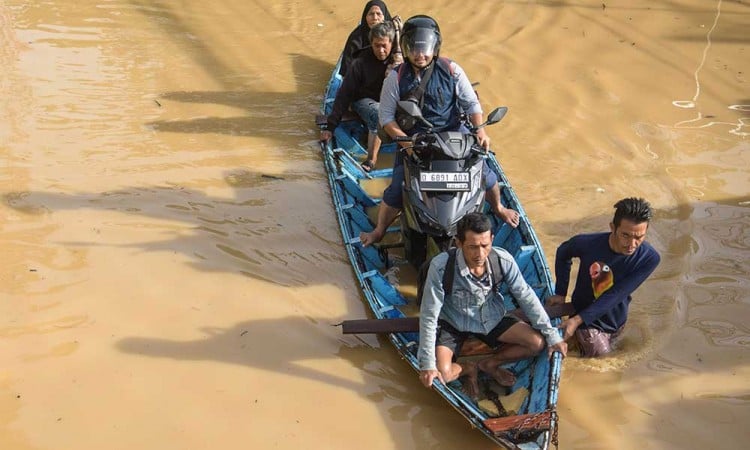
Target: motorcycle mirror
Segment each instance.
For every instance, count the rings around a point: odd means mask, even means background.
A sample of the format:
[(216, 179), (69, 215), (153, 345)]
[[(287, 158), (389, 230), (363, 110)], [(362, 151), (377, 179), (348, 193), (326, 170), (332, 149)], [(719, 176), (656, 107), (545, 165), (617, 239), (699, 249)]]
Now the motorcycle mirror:
[(415, 102), (407, 100), (398, 101), (398, 106), (405, 112), (414, 118), (421, 119), (422, 117), (421, 109), (419, 107)]
[(425, 119), (422, 115), (421, 110), (415, 102), (407, 100), (398, 101), (398, 105), (405, 113), (414, 118), (424, 123), (427, 127), (432, 128), (432, 124)]
[(498, 107), (491, 112), (488, 116), (487, 123), (486, 121), (485, 125), (490, 125), (498, 122), (503, 119), (509, 109), (506, 107)]

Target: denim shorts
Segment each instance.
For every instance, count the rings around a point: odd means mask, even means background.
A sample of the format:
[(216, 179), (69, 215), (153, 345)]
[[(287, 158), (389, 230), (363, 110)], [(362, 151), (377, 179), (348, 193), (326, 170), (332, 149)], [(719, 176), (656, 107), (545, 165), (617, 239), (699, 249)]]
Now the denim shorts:
[(364, 122), (370, 133), (377, 133), (378, 127), (378, 117), (379, 103), (375, 100), (368, 98), (363, 98), (353, 102), (351, 106), (352, 110), (357, 113)]

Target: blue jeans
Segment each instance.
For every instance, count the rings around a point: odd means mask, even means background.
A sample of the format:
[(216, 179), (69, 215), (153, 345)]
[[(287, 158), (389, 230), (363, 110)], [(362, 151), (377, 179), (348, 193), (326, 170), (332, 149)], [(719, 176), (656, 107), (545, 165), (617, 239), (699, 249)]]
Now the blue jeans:
[(370, 133), (377, 133), (378, 127), (378, 115), (379, 103), (375, 100), (368, 98), (363, 98), (353, 102), (351, 105), (351, 109), (359, 115), (364, 122)]

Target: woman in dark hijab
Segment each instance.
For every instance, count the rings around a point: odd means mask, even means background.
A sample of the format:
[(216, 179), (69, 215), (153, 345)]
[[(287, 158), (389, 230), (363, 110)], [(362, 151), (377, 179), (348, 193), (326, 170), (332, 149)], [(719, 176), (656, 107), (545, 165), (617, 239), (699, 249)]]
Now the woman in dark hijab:
[(342, 55), (342, 59), (339, 73), (343, 76), (345, 76), (349, 66), (360, 50), (370, 45), (369, 36), (369, 32), (371, 27), (378, 23), (391, 20), (391, 16), (385, 3), (379, 0), (371, 0), (366, 3), (362, 15), (360, 23), (350, 34), (346, 42)]

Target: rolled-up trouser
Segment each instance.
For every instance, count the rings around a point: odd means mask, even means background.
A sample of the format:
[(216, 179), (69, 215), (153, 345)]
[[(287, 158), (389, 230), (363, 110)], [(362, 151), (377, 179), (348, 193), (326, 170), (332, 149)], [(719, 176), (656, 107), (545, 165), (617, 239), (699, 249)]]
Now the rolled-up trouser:
[(352, 110), (356, 112), (364, 122), (370, 133), (377, 133), (378, 129), (378, 115), (379, 103), (375, 100), (368, 98), (363, 98), (353, 102), (351, 106)]
[(624, 326), (623, 324), (618, 330), (613, 333), (608, 333), (595, 328), (580, 328), (575, 331), (576, 338), (581, 350), (581, 356), (586, 357), (594, 357), (606, 355), (611, 352), (621, 336)]

